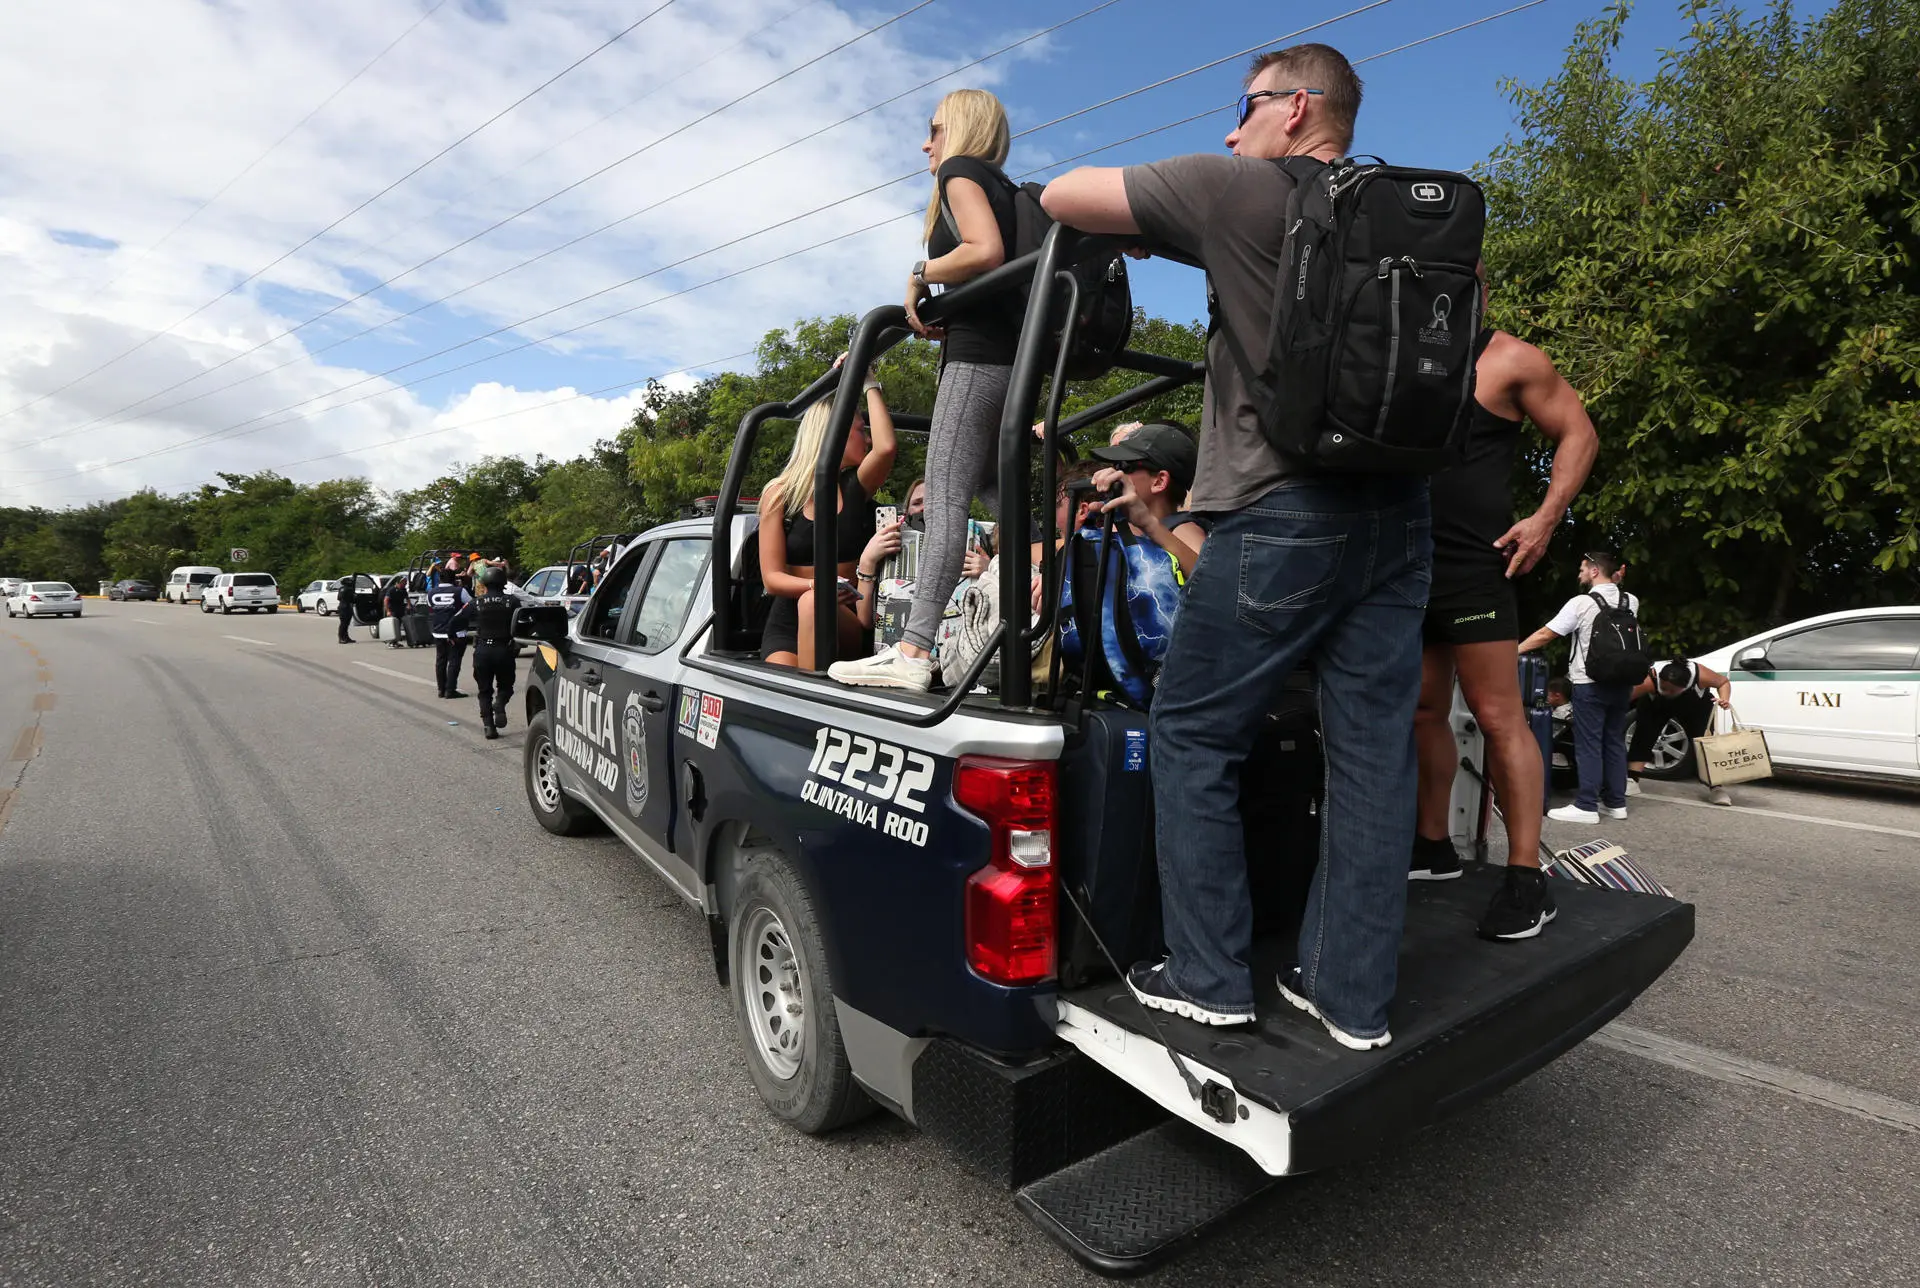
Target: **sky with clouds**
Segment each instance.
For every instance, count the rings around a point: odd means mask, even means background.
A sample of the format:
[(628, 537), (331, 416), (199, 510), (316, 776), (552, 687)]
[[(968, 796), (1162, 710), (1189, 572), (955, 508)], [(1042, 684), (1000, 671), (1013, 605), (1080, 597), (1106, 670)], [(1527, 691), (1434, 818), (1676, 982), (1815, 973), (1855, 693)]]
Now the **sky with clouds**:
[[(1312, 34), (1361, 59), (1510, 8), (1523, 0), (1341, 0), (1254, 6), (1122, 0), (956, 75), (954, 69), (1094, 7), (1099, 0), (895, 0), (891, 8), (821, 0), (211, 0), (66, 0), (14, 8), (0, 53), (0, 505), (69, 506), (149, 487), (180, 492), (225, 473), (273, 469), (300, 480), (363, 474), (385, 489), (409, 487), (488, 454), (573, 456), (628, 419), (646, 382), (739, 365), (762, 333), (800, 317), (892, 302), (916, 253), (926, 117), (945, 89), (977, 84), (1002, 95), (1017, 132), (1360, 7)], [(1545, 0), (1479, 27), (1368, 62), (1358, 151), (1462, 169), (1485, 157), (1513, 128), (1501, 81), (1550, 76), (1575, 24), (1600, 9), (1588, 0)], [(1218, 106), (1205, 119), (1099, 153), (1110, 165), (1220, 147), (1244, 58), (1021, 137), (1008, 169), (1033, 170)], [(1203, 311), (1196, 275), (1151, 263), (1138, 272), (1135, 296), (1151, 310), (1184, 319)], [(1674, 4), (1642, 4), (1622, 63), (1642, 75), (1685, 30)]]

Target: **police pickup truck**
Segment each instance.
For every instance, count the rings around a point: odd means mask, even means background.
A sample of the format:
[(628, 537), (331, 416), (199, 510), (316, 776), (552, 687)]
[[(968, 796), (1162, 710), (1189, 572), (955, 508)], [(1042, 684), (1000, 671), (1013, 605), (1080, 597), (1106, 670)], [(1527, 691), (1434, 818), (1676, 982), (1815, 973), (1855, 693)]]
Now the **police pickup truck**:
[[(833, 417), (816, 476), (829, 495), (861, 387), (831, 371), (788, 403), (758, 406), (743, 419), (715, 514), (645, 531), (624, 550), (575, 619), (553, 606), (521, 609), (515, 633), (538, 648), (525, 698), (524, 786), (534, 817), (556, 834), (608, 827), (708, 921), (717, 976), (729, 992), (750, 1075), (771, 1111), (802, 1132), (824, 1133), (881, 1105), (944, 1141), (1015, 1191), (1016, 1204), (1070, 1253), (1103, 1274), (1133, 1273), (1152, 1265), (1287, 1176), (1349, 1162), (1518, 1081), (1611, 1021), (1673, 962), (1693, 936), (1693, 908), (1672, 899), (1562, 883), (1553, 933), (1522, 943), (1488, 944), (1472, 933), (1499, 869), (1471, 863), (1466, 879), (1412, 888), (1389, 1048), (1351, 1053), (1272, 993), (1275, 968), (1292, 943), (1316, 854), (1319, 769), (1311, 676), (1273, 713), (1272, 736), (1242, 774), (1263, 998), (1258, 1023), (1224, 1032), (1139, 1008), (1112, 968), (1154, 953), (1160, 938), (1145, 716), (1058, 684), (1036, 685), (1026, 658), (1052, 621), (1002, 623), (998, 694), (976, 687), (991, 648), (941, 694), (849, 690), (816, 673), (765, 665), (756, 657), (763, 606), (751, 517), (737, 503), (760, 428), (832, 396)], [(1001, 431), (1002, 531), (1027, 531), (1031, 426), (1052, 353), (1065, 348), (1076, 320), (1049, 291), (1033, 290)], [(1203, 376), (1200, 365), (1122, 351), (1116, 364), (1151, 377), (1132, 391), (1062, 421), (1057, 394), (1045, 406), (1040, 495), (1053, 495), (1056, 447), (1069, 434)], [(1042, 248), (943, 298), (944, 303), (1054, 276), (1085, 244), (1056, 229)], [(904, 334), (901, 308), (872, 311), (856, 329), (844, 370), (858, 372)], [(1027, 545), (1005, 543), (1000, 603), (1027, 603)], [(836, 516), (825, 510), (815, 548), (830, 560)], [(836, 656), (831, 615), (821, 615), (820, 665)], [(835, 567), (813, 569), (823, 603), (834, 595)], [(1050, 549), (1051, 506), (1038, 507)]]

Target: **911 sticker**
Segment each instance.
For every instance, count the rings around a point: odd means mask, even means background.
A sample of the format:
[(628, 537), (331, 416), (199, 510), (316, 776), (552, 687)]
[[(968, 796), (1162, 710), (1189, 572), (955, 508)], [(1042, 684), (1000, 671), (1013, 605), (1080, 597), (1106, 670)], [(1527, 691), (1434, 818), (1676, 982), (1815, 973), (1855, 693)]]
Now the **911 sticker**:
[(801, 795), (809, 803), (914, 846), (925, 847), (929, 825), (912, 815), (925, 813), (926, 804), (921, 795), (933, 782), (936, 762), (929, 755), (826, 726), (817, 729), (815, 747)]
[(700, 707), (696, 739), (700, 745), (710, 748), (716, 748), (723, 715), (724, 701), (721, 697), (709, 693), (700, 695)]

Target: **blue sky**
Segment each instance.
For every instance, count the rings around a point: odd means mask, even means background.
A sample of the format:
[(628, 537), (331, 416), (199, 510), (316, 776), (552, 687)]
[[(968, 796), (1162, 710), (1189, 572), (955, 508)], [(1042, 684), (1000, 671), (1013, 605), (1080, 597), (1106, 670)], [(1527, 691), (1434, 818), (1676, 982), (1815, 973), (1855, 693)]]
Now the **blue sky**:
[[(451, 462), (499, 452), (569, 456), (620, 425), (646, 376), (708, 367), (801, 315), (863, 310), (892, 299), (916, 250), (912, 217), (759, 270), (759, 262), (918, 207), (927, 187), (918, 153), (927, 115), (945, 87), (982, 83), (1003, 96), (1018, 131), (1357, 7), (1363, 0), (1267, 6), (1125, 0), (1058, 33), (727, 177), (725, 171), (1091, 5), (1095, 0), (939, 0), (704, 122), (699, 117), (914, 3), (849, 7), (844, 0), (677, 0), (641, 27), (230, 296), (215, 297), (368, 199), (658, 4), (660, 0), (453, 0), (339, 0), (322, 13), (264, 0), (155, 0), (131, 12), (113, 0), (33, 8), (0, 60), (0, 414), (0, 504), (67, 503), (143, 487), (187, 488), (221, 470), (279, 469), (301, 479), (362, 472), (386, 488), (418, 483)], [(1554, 74), (1577, 23), (1601, 12), (1596, 2), (1548, 0), (1481, 26), (1362, 65), (1367, 91), (1355, 148), (1399, 162), (1468, 169), (1514, 130), (1504, 78), (1536, 83)], [(1231, 101), (1246, 60), (1239, 59), (1019, 140), (1009, 167), (1017, 173)], [(1516, 0), (1393, 0), (1310, 33), (1359, 60), (1510, 7)], [(1619, 66), (1644, 78), (1687, 28), (1675, 2), (1637, 6)], [(1120, 164), (1218, 148), (1231, 123), (1224, 108), (1193, 124), (1100, 154), (1093, 163)], [(1136, 270), (1136, 298), (1151, 311), (1184, 320), (1201, 312), (1200, 283), (1191, 271), (1151, 263)], [(455, 243), (642, 147), (641, 156), (456, 250)], [(515, 264), (619, 219), (617, 227), (523, 269)], [(498, 328), (501, 335), (385, 376), (390, 369)], [(349, 297), (439, 254), (432, 262), (360, 302)], [(340, 312), (280, 340), (277, 334), (337, 304)], [(640, 277), (576, 307), (568, 301)]]

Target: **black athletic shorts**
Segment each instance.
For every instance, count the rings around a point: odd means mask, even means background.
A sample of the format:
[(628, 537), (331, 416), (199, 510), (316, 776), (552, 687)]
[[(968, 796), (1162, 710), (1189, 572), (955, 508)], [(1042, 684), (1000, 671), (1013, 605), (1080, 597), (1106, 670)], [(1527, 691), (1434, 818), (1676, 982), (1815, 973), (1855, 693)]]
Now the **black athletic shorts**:
[(1431, 594), (1423, 625), (1423, 643), (1454, 645), (1519, 640), (1516, 596), (1512, 583), (1503, 576), (1466, 587), (1444, 587)]

